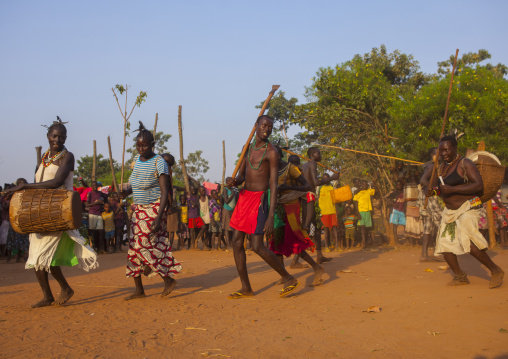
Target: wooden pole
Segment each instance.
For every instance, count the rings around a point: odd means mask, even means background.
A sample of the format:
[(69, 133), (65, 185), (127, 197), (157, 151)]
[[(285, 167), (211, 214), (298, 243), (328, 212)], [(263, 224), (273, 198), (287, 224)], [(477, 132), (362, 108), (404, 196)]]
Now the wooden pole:
[[(440, 139), (444, 136), (445, 126), (448, 113), (449, 105), (453, 84), (454, 74), (455, 72), (459, 49), (456, 49), (456, 52), (453, 65), (447, 100), (444, 117), (443, 116), (443, 121)], [(432, 173), (431, 178), (429, 183), (429, 187), (433, 187), (435, 181), (437, 181), (436, 174), (437, 176), (437, 170), (439, 163), (439, 147), (438, 145), (436, 154), (434, 158), (434, 164)], [(425, 200), (424, 208), (426, 208), (428, 200), (427, 196)]]
[(153, 133), (154, 138), (155, 140), (157, 126), (158, 120), (158, 113), (156, 113), (154, 128)]
[[(245, 155), (256, 130), (256, 126), (255, 124), (251, 132), (245, 145), (242, 150), (241, 154), (233, 172), (232, 176), (233, 180), (236, 176), (243, 161), (245, 157)], [(272, 89), (264, 103), (258, 116), (258, 117), (263, 115), (266, 108), (270, 100), (273, 96), (275, 92), (280, 86), (278, 85), (272, 85)]]
[(36, 148), (35, 146), (36, 154), (37, 164), (37, 168), (39, 167), (42, 161), (42, 146), (37, 146)]
[[(288, 150), (281, 148), (283, 151), (293, 155), (295, 155), (302, 159), (306, 161), (311, 161), (311, 160), (303, 156), (289, 150)], [(318, 162), (316, 162), (317, 164), (318, 165), (335, 173), (340, 173), (340, 172), (333, 169), (322, 164)]]
[(365, 154), (378, 157), (393, 159), (419, 165), (424, 164), (421, 162), (415, 161), (397, 158), (397, 157), (383, 155), (375, 154), (368, 152), (361, 151), (348, 149), (343, 148), (339, 146), (324, 145), (315, 143), (312, 145), (317, 145), (319, 146), (333, 148), (351, 152)]
[(226, 166), (226, 159), (225, 144), (225, 140), (222, 141), (223, 155), (223, 171), (222, 176), (221, 189), (220, 194), (222, 194), (224, 187), (225, 182)]
[(114, 168), (113, 164), (112, 151), (111, 147), (110, 136), (107, 137), (108, 142), (109, 154), (110, 163), (112, 178), (113, 185), (116, 192), (119, 193), (118, 185), (116, 180)]
[(92, 181), (96, 181), (96, 162), (97, 158), (96, 145), (96, 140), (93, 140), (93, 152), (92, 177)]
[(180, 156), (180, 163), (182, 170), (182, 172), (184, 179), (187, 195), (190, 195), (190, 186), (185, 164), (183, 148), (183, 141), (182, 120), (182, 106), (180, 105), (178, 109), (178, 126), (179, 134)]

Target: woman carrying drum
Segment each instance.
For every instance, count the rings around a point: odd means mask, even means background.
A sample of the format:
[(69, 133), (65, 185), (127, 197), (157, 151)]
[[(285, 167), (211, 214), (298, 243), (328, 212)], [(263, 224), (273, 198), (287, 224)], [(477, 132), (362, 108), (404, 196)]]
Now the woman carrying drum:
[[(65, 303), (73, 296), (74, 292), (65, 279), (60, 266), (73, 266), (78, 264), (86, 271), (98, 267), (96, 254), (81, 236), (77, 230), (62, 231), (41, 233), (31, 233), (29, 237), (30, 242), (29, 255), (25, 268), (34, 268), (36, 276), (43, 293), (43, 299), (31, 306), (35, 308), (52, 305), (60, 305)], [(73, 187), (74, 155), (65, 148), (67, 130), (58, 116), (58, 120), (48, 127), (47, 138), (49, 142), (49, 148), (45, 153), (35, 175), (35, 184), (23, 183), (6, 191), (9, 196), (20, 190), (31, 189), (64, 189), (72, 191)], [(51, 291), (48, 279), (48, 273), (52, 274), (59, 284), (61, 289), (59, 298), (55, 300)]]
[(443, 254), (447, 263), (454, 273), (454, 279), (450, 284), (455, 286), (469, 284), (467, 274), (461, 270), (457, 259), (457, 255), (469, 253), (490, 270), (492, 275), (489, 287), (494, 289), (502, 285), (504, 273), (501, 268), (494, 263), (486, 252), (488, 246), (487, 242), (478, 229), (479, 209), (482, 205), (479, 195), (483, 190), (483, 180), (478, 170), (473, 162), (457, 154), (457, 141), (453, 135), (442, 137), (439, 146), (439, 153), (444, 163), (440, 165), (437, 172), (439, 185), (433, 188), (428, 188), (425, 194), (429, 197), (438, 195), (442, 197), (446, 207), (443, 212), (441, 223), (436, 241), (435, 254)]
[(145, 296), (141, 275), (157, 274), (161, 276), (165, 285), (161, 297), (167, 296), (174, 289), (176, 282), (171, 276), (181, 271), (182, 267), (173, 257), (166, 227), (166, 208), (168, 204), (168, 192), (170, 183), (168, 166), (163, 158), (153, 152), (155, 143), (152, 132), (146, 129), (140, 121), (139, 132), (136, 139), (136, 149), (139, 154), (135, 159), (135, 164), (129, 181), (130, 187), (129, 192), (133, 192), (134, 202), (134, 208), (131, 221), (131, 233), (128, 254), (128, 262), (126, 270), (126, 277), (133, 277), (136, 288), (133, 294), (125, 298), (125, 300), (140, 298)]

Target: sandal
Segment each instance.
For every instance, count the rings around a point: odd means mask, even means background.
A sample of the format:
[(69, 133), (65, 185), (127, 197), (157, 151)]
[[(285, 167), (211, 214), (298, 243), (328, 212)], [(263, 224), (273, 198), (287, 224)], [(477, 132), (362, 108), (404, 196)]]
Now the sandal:
[(299, 285), (301, 283), (297, 282), (296, 284), (292, 285), (289, 286), (280, 290), (280, 297), (284, 297), (288, 295), (294, 291)]
[(228, 295), (228, 299), (240, 299), (244, 297), (251, 297), (255, 295), (251, 294), (246, 294), (236, 291), (238, 292), (231, 293), (233, 294)]

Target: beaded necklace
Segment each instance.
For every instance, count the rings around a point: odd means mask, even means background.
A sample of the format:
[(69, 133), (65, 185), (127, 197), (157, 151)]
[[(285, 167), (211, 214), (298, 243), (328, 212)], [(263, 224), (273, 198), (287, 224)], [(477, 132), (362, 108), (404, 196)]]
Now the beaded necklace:
[(61, 158), (65, 153), (67, 151), (65, 146), (63, 146), (63, 149), (59, 152), (58, 152), (53, 156), (50, 158), (49, 159), (50, 149), (47, 150), (42, 157), (42, 163), (44, 167), (47, 167), (55, 161)]
[[(258, 148), (255, 148), (256, 143), (256, 139), (254, 139), (254, 142), (250, 145), (248, 153), (248, 159), (249, 165), (253, 170), (257, 170), (259, 169), (266, 154), (269, 141), (266, 141), (266, 143)], [(258, 164), (257, 167), (254, 167), (251, 162), (250, 156), (251, 152), (251, 149), (254, 148), (254, 150), (259, 150), (263, 148), (264, 147), (265, 149), (261, 159)]]
[(451, 163), (447, 164), (448, 166), (445, 171), (443, 171), (445, 163), (441, 164), (443, 165), (438, 168), (438, 175), (443, 177), (444, 178), (447, 176), (448, 172), (453, 166), (456, 161), (460, 158), (460, 156), (458, 153), (456, 157)]

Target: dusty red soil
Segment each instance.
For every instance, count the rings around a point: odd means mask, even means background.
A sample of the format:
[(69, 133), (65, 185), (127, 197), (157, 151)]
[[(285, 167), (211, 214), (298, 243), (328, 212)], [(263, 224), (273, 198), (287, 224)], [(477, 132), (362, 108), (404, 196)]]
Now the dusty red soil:
[[(126, 302), (122, 299), (133, 290), (133, 281), (124, 277), (126, 254), (101, 255), (100, 269), (87, 273), (77, 268), (63, 269), (76, 294), (65, 306), (31, 309), (30, 305), (39, 300), (41, 293), (32, 271), (24, 270), (23, 264), (8, 264), (0, 261), (0, 316), (1, 358), (31, 357), (41, 358), (198, 358), (207, 356), (244, 358), (508, 358), (508, 334), (500, 329), (508, 329), (508, 283), (495, 290), (488, 289), (489, 273), (472, 258), (463, 255), (460, 259), (471, 280), (470, 286), (452, 287), (445, 285), (452, 279), (449, 270), (440, 270), (441, 263), (419, 263), (419, 249), (402, 248), (393, 250), (359, 251), (332, 253), (333, 261), (325, 264), (325, 284), (319, 288), (308, 287), (312, 280), (311, 269), (290, 270), (302, 284), (293, 296), (278, 298), (279, 287), (272, 284), (280, 278), (253, 252), (248, 257), (250, 278), (256, 295), (251, 298), (228, 300), (226, 295), (241, 288), (231, 252), (178, 251), (174, 254), (184, 265), (174, 292), (164, 299), (158, 297), (164, 286), (160, 278), (144, 279), (147, 298)], [(488, 251), (497, 263), (508, 273), (508, 251)], [(382, 310), (377, 313), (363, 312), (370, 306), (377, 306)], [(59, 291), (58, 284), (53, 279), (51, 283), (55, 296)]]

